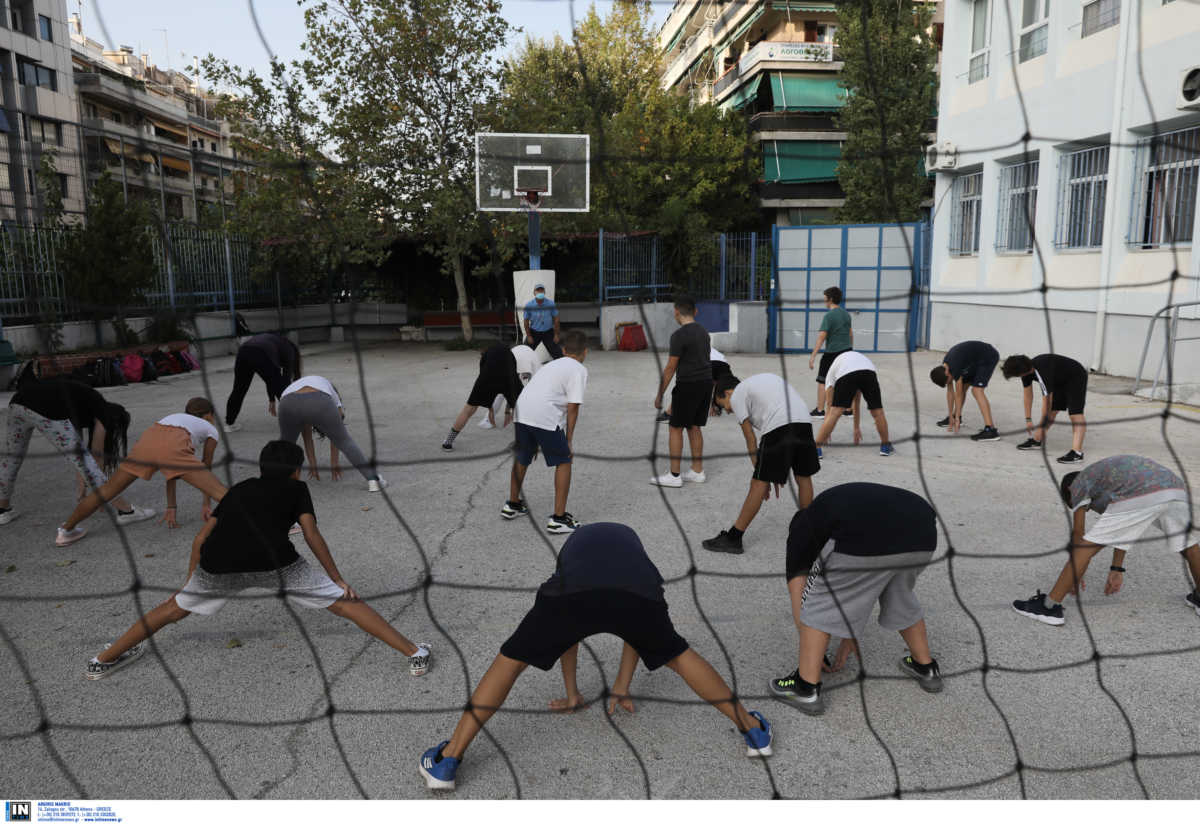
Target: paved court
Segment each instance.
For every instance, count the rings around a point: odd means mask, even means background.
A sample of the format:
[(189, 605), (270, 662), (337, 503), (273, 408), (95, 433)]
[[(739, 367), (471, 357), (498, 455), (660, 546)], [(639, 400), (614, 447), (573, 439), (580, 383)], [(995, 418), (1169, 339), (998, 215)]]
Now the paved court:
[[(927, 493), (948, 530), (918, 588), (948, 688), (934, 697), (898, 675), (901, 639), (874, 626), (864, 636), (865, 682), (854, 671), (829, 678), (827, 715), (812, 719), (766, 696), (766, 681), (793, 668), (797, 643), (782, 574), (790, 501), (770, 501), (747, 532), (745, 556), (713, 556), (698, 544), (732, 522), (745, 493), (750, 467), (738, 427), (725, 416), (705, 428), (708, 483), (673, 491), (646, 484), (664, 465), (649, 455), (666, 448), (667, 430), (652, 423), (657, 367), (652, 353), (591, 352), (588, 391), (575, 439), (578, 457), (568, 509), (585, 522), (616, 519), (635, 527), (668, 583), (667, 595), (679, 632), (776, 725), (775, 757), (747, 760), (740, 735), (668, 670), (636, 675), (637, 713), (608, 720), (598, 704), (567, 718), (542, 712), (563, 691), (559, 674), (529, 670), (481, 737), (459, 770), (459, 798), (720, 798), (907, 796), (1089, 798), (1140, 796), (1139, 779), (1152, 797), (1200, 797), (1200, 743), (1200, 620), (1182, 601), (1188, 586), (1181, 562), (1155, 544), (1129, 554), (1126, 588), (1115, 597), (1101, 595), (1108, 553), (1097, 557), (1084, 601), (1086, 624), (1071, 601), (1065, 628), (1049, 627), (1018, 617), (1008, 603), (1052, 585), (1067, 532), (1052, 459), (1070, 446), (1068, 426), (1051, 432), (1048, 456), (1018, 452), (1021, 386), (997, 375), (989, 393), (1005, 440), (980, 445), (933, 427), (945, 413), (944, 395), (926, 376), (940, 355), (913, 356), (893, 355), (876, 357), (897, 455), (880, 458), (872, 425), (864, 420), (865, 446), (851, 447), (849, 420), (841, 423), (815, 482), (817, 489), (864, 478)], [(147, 522), (120, 532), (97, 516), (85, 541), (61, 550), (53, 546), (54, 529), (73, 504), (73, 473), (39, 435), (17, 483), (18, 521), (0, 529), (0, 732), (9, 797), (206, 798), (226, 796), (280, 798), (427, 797), (415, 765), (421, 750), (449, 736), (467, 694), (531, 603), (563, 540), (541, 529), (552, 495), (552, 474), (539, 462), (528, 472), (527, 497), (537, 518), (507, 522), (497, 515), (507, 491), (511, 430), (481, 431), (472, 423), (448, 456), (438, 446), (476, 376), (477, 354), (423, 345), (305, 348), (305, 371), (332, 379), (348, 404), (350, 429), (365, 449), (369, 441), (392, 484), (385, 496), (368, 494), (355, 474), (311, 484), (318, 518), (346, 580), (408, 636), (433, 642), (437, 661), (427, 678), (411, 679), (404, 658), (325, 611), (299, 613), (299, 625), (273, 597), (236, 601), (212, 619), (195, 616), (159, 634), (157, 653), (101, 682), (82, 678), (85, 659), (183, 582), (191, 539), (200, 526), (198, 493), (180, 488), (182, 530)], [(1125, 395), (1128, 381), (1092, 377), (1087, 459), (1133, 451), (1171, 464), (1168, 437), (1194, 486), (1200, 481), (1199, 410), (1185, 407), (1164, 424), (1161, 404)], [(205, 372), (104, 392), (134, 415), (131, 436), (207, 389), (221, 407), (232, 384), (232, 358), (213, 358)], [(259, 447), (278, 432), (258, 382), (228, 443), (233, 480), (251, 476)], [(815, 391), (806, 356), (731, 355), (738, 376), (782, 368), (811, 405)], [(599, 636), (580, 658), (580, 686), (592, 698), (615, 676), (620, 642)], [(162, 510), (161, 482), (135, 484), (131, 499)], [(966, 430), (981, 426), (978, 410), (968, 401)], [(919, 401), (921, 439), (913, 443)]]

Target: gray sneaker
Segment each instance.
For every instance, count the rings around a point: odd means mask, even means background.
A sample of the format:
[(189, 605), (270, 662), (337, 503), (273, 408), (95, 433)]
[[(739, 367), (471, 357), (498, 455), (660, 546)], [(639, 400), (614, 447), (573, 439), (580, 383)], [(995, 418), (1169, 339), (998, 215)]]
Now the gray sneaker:
[(788, 675), (781, 678), (771, 679), (768, 685), (774, 697), (795, 704), (799, 710), (810, 715), (822, 715), (825, 709), (819, 683), (814, 687), (801, 683), (797, 669)]
[[(136, 644), (112, 662), (101, 662), (96, 658), (92, 658), (85, 667), (85, 677), (90, 680), (98, 680), (135, 661), (143, 655), (145, 649), (143, 644)], [(110, 648), (111, 644), (107, 644), (104, 649)]]
[(937, 661), (932, 659), (927, 672), (922, 672), (918, 665), (911, 656), (906, 656), (899, 661), (900, 671), (916, 680), (923, 690), (930, 693), (937, 693), (943, 690), (944, 684)]

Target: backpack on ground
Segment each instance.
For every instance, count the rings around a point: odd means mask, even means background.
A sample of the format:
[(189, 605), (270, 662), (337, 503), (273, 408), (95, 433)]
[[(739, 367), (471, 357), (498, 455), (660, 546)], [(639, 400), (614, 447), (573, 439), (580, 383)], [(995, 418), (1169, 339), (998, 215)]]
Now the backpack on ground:
[(157, 381), (158, 377), (158, 372), (154, 364), (144, 356), (140, 355), (142, 363), (142, 373), (141, 382), (150, 382)]
[(143, 360), (140, 354), (135, 353), (131, 353), (124, 356), (120, 361), (120, 369), (126, 381), (130, 383), (136, 383), (142, 381), (143, 365)]

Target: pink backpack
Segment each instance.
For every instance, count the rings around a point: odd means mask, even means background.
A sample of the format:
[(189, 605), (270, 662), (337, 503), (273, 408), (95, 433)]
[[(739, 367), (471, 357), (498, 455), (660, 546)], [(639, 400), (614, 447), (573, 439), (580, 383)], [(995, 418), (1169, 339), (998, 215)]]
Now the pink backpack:
[(123, 357), (120, 364), (121, 371), (128, 383), (136, 383), (142, 381), (143, 367), (142, 357), (136, 353), (131, 353)]
[(191, 350), (185, 348), (178, 351), (178, 353), (182, 358), (193, 370), (200, 368), (200, 364), (198, 360), (190, 351)]

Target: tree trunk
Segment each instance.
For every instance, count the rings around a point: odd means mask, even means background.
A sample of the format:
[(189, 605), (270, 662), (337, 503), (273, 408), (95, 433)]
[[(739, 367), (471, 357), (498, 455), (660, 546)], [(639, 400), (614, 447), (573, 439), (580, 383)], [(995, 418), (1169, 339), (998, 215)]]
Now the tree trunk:
[(473, 332), (469, 313), (462, 259), (461, 255), (455, 255), (453, 262), (453, 273), (457, 299), (457, 308), (459, 312), (464, 340), (468, 342), (473, 341)]

